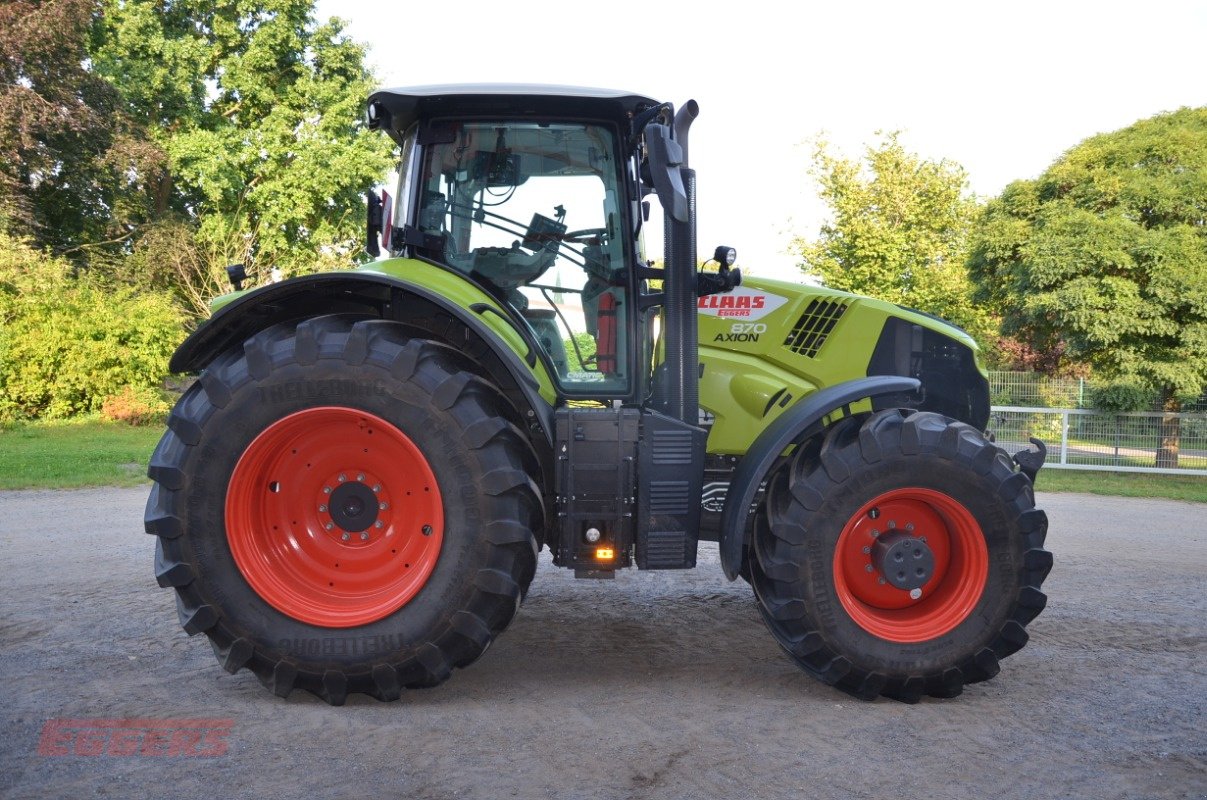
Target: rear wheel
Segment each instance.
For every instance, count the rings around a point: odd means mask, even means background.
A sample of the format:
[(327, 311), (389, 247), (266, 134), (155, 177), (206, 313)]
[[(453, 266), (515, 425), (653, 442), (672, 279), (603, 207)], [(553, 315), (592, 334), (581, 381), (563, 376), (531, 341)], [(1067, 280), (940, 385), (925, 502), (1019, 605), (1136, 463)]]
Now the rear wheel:
[(282, 697), (299, 687), (339, 705), (351, 691), (394, 700), (403, 687), (435, 685), (478, 657), (511, 620), (536, 567), (536, 533), (542, 524), (535, 458), (519, 431), (507, 419), (505, 401), (493, 387), (459, 366), (458, 354), (433, 342), (406, 338), (393, 323), (332, 316), (267, 330), (215, 361), (179, 402), (150, 464), (154, 483), (146, 514), (147, 531), (157, 535), (156, 572), (161, 586), (176, 588), (180, 620), (189, 634), (205, 633), (228, 672), (246, 667)]
[(1035, 508), (1031, 481), (1015, 469), (1008, 456), (973, 428), (937, 414), (894, 410), (844, 420), (798, 449), (772, 477), (755, 521), (752, 581), (767, 627), (798, 665), (821, 680), (867, 700), (883, 694), (912, 702), (927, 694), (946, 697), (959, 694), (965, 684), (995, 676), (999, 660), (1019, 650), (1027, 641), (1026, 625), (1043, 609), (1047, 599), (1039, 589), (1051, 566), (1051, 555), (1042, 548), (1047, 526), (1045, 514)]

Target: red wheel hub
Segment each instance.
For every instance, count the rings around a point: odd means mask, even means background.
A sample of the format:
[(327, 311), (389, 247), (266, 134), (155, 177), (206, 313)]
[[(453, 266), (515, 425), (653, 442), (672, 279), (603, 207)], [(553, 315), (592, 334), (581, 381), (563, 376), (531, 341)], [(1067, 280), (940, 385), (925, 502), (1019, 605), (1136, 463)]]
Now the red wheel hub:
[(321, 626), (341, 628), (367, 624), (386, 617), (409, 602), (425, 584), (439, 559), (444, 525), (441, 493), (427, 459), (410, 438), (382, 418), (359, 410), (340, 407), (318, 407), (297, 412), (275, 422), (258, 435), (241, 456), (230, 478), (225, 508), (227, 539), (238, 568), (256, 593), (277, 610), (299, 621)]
[(863, 506), (848, 522), (839, 536), (834, 559), (834, 577), (838, 599), (851, 618), (866, 631), (889, 641), (908, 643), (930, 640), (952, 631), (970, 615), (982, 596), (988, 577), (988, 552), (979, 523), (965, 506), (943, 492), (921, 488), (903, 488), (882, 494)]

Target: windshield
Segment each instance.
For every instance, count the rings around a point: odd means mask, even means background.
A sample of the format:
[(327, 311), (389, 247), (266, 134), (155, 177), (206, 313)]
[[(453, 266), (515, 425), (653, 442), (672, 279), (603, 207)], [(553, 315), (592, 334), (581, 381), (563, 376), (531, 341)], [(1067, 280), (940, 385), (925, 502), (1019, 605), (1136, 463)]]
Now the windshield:
[(619, 206), (619, 171), (612, 131), (599, 125), (500, 121), (453, 124), (442, 130), (441, 142), (425, 146), (417, 222), (421, 231), (439, 242), (439, 250), (431, 255), (489, 288), (502, 301), (510, 305), (528, 322), (563, 384), (590, 383), (592, 388), (623, 388), (629, 383), (622, 357), (627, 274), (624, 268), (623, 229)]

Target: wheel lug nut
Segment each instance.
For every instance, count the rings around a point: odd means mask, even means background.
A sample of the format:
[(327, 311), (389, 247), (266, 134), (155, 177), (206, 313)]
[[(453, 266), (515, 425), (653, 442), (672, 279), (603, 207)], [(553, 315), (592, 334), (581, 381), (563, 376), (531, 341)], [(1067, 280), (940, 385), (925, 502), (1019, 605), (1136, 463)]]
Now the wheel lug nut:
[(905, 527), (905, 530), (909, 532), (913, 532), (915, 528), (914, 524), (912, 523), (907, 523)]
[(874, 568), (872, 564), (868, 564), (866, 565), (865, 566), (865, 570), (870, 573), (873, 572)]
[(340, 538), (344, 541), (348, 541), (350, 537), (350, 535), (348, 532), (344, 532)]
[(379, 504), (379, 509), (382, 510), (387, 510), (388, 508), (388, 504), (384, 502), (383, 502)]
[(361, 540), (363, 541), (368, 539), (370, 535), (366, 532), (362, 532), (360, 535)]
[(319, 512), (326, 512), (328, 507), (324, 504), (320, 504), (318, 508)]
[(338, 480), (339, 482), (343, 482), (346, 480), (346, 476), (344, 474), (340, 474), (339, 476), (338, 474)]
[(324, 526), (326, 530), (332, 530), (334, 526), (332, 522), (327, 522)]
[(896, 527), (896, 521), (892, 520), (888, 521), (887, 525), (889, 529), (895, 529)]
[(372, 488), (373, 493), (377, 493), (380, 491), (381, 487), (379, 484), (375, 484)]
[(868, 546), (864, 546), (861, 551), (865, 554), (869, 554), (871, 548)]
[[(374, 527), (378, 529), (384, 528), (383, 527), (383, 523), (380, 519), (374, 523)], [(363, 537), (367, 538), (367, 532)]]
[(357, 477), (357, 481), (361, 481), (363, 482), (366, 476), (362, 473), (358, 473)]
[(324, 494), (330, 494), (332, 491), (331, 487), (324, 486), (323, 489)]
[(870, 535), (874, 538), (879, 536), (880, 535), (878, 530), (877, 529), (873, 529), (870, 531)]
[(878, 582), (881, 586), (882, 585), (886, 584), (886, 580), (882, 577), (878, 578)]

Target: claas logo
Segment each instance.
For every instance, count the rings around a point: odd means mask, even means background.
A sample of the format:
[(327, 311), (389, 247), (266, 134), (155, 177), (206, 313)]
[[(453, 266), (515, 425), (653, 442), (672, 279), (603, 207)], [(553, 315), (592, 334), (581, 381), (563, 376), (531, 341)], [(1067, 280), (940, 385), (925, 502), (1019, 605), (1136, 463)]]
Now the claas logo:
[(735, 296), (731, 294), (724, 294), (720, 295), (710, 295), (699, 298), (698, 309), (723, 309), (744, 310), (761, 309), (765, 307), (766, 298), (762, 295), (743, 295)]
[(745, 287), (738, 287), (728, 292), (703, 296), (698, 299), (698, 313), (707, 316), (753, 321), (772, 313), (789, 301), (786, 298), (767, 292)]

